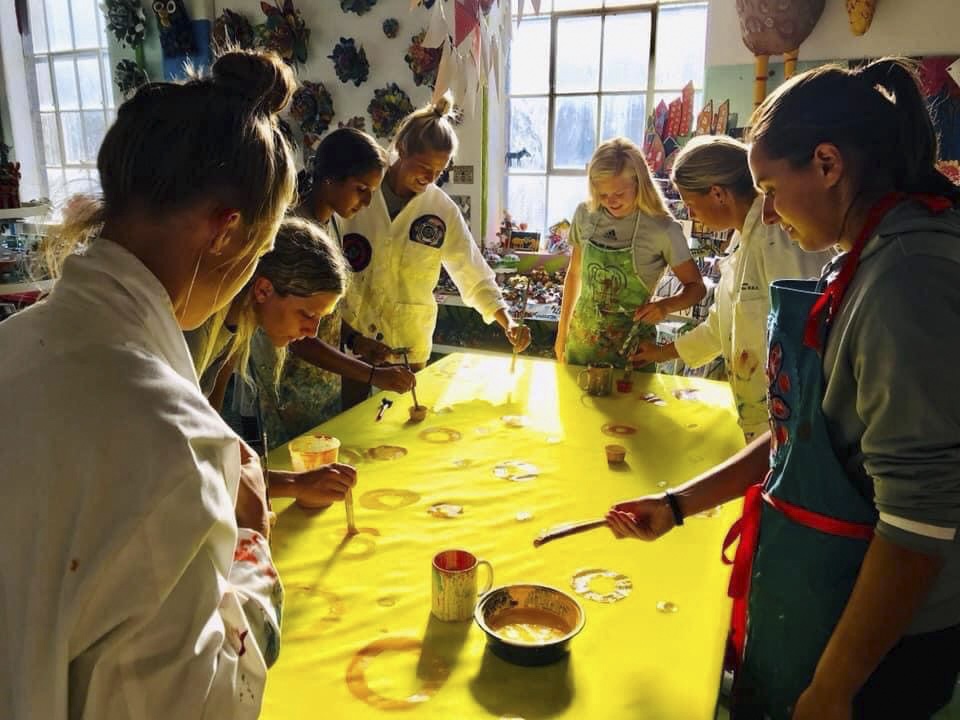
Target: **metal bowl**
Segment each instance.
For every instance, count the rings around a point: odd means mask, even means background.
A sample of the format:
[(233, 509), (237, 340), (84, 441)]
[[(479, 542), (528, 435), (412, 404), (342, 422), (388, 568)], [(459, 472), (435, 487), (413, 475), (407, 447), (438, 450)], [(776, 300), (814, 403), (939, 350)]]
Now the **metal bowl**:
[[(490, 650), (501, 659), (514, 664), (528, 666), (546, 665), (557, 661), (569, 654), (569, 641), (581, 631), (585, 623), (585, 615), (581, 606), (573, 597), (553, 587), (534, 584), (515, 584), (494, 588), (480, 598), (474, 613), (475, 621), (486, 634)], [(536, 629), (533, 633), (519, 633), (517, 627)]]

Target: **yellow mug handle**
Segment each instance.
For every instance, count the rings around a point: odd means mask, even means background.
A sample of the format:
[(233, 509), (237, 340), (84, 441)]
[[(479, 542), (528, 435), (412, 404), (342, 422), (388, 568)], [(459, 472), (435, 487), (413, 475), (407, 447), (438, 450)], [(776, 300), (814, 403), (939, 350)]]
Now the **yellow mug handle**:
[(483, 587), (478, 591), (478, 595), (482, 595), (492, 588), (494, 574), (493, 573), (493, 569), (491, 563), (485, 560), (479, 559), (477, 562), (478, 569), (481, 566), (485, 566), (487, 570), (487, 580)]

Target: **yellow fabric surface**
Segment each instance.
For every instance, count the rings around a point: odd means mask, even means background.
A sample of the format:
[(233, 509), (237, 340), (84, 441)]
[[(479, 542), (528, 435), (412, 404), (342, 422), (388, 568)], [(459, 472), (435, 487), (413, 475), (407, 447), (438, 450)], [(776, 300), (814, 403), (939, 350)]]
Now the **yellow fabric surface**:
[[(720, 561), (721, 539), (740, 512), (740, 503), (730, 503), (719, 512), (693, 518), (655, 543), (616, 541), (605, 527), (533, 548), (532, 541), (541, 529), (571, 521), (601, 517), (612, 502), (675, 486), (729, 456), (744, 445), (728, 385), (683, 377), (635, 373), (632, 393), (595, 398), (584, 395), (575, 383), (579, 368), (520, 358), (511, 376), (510, 358), (457, 353), (418, 373), (418, 400), (432, 409), (423, 424), (407, 423), (410, 395), (380, 394), (320, 427), (342, 441), (341, 461), (355, 462), (360, 476), (353, 496), (360, 535), (345, 541), (345, 513), (341, 503), (319, 512), (279, 504), (272, 551), (286, 589), (281, 657), (269, 674), (263, 717), (272, 720), (405, 716), (465, 720), (473, 718), (674, 718), (686, 720), (713, 718), (730, 609), (725, 590), (729, 572)], [(586, 613), (586, 628), (572, 640), (570, 658), (544, 668), (510, 665), (485, 650), (486, 636), (475, 623), (443, 623), (430, 617), (431, 563), (434, 553), (451, 548), (463, 548), (494, 564), (494, 585), (531, 582), (557, 587), (577, 598)], [(611, 570), (632, 580), (632, 592), (619, 602), (602, 603), (577, 595), (570, 585), (575, 572), (585, 568)], [(509, 459), (535, 464), (538, 476), (520, 482), (497, 477), (494, 466)], [(613, 443), (627, 447), (626, 464), (616, 469), (606, 463), (604, 445)], [(402, 446), (408, 454), (396, 460), (374, 460), (367, 452), (379, 446)], [(463, 506), (463, 513), (453, 518), (434, 517), (427, 510), (438, 502)], [(633, 426), (636, 434), (616, 438), (601, 431), (607, 422)], [(285, 446), (270, 453), (270, 468), (290, 468)], [(395, 400), (380, 423), (374, 421), (381, 396)], [(596, 580), (591, 587), (603, 593), (613, 588), (612, 580)], [(358, 681), (353, 693), (346, 680), (349, 667)], [(642, 400), (644, 393), (655, 393), (665, 405)], [(676, 605), (676, 613), (657, 610), (664, 602)]]

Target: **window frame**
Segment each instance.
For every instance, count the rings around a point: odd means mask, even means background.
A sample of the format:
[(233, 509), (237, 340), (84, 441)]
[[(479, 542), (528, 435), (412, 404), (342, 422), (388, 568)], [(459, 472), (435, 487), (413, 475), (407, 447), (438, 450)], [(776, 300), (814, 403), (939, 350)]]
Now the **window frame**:
[[(681, 95), (683, 88), (664, 88), (656, 86), (656, 58), (660, 9), (682, 7), (701, 7), (709, 13), (708, 0), (640, 0), (628, 5), (607, 6), (604, 0), (604, 7), (566, 10), (543, 10), (538, 14), (524, 14), (519, 22), (547, 17), (550, 23), (550, 50), (547, 91), (536, 93), (512, 93), (509, 86), (509, 68), (506, 74), (505, 91), (504, 135), (507, 149), (512, 150), (510, 142), (512, 100), (517, 99), (547, 99), (547, 131), (544, 170), (537, 170), (506, 166), (503, 186), (504, 198), (509, 197), (510, 177), (533, 177), (546, 179), (543, 202), (545, 211), (542, 231), (545, 236), (551, 222), (549, 215), (550, 177), (586, 177), (586, 168), (556, 167), (554, 155), (555, 141), (555, 112), (558, 97), (591, 96), (597, 102), (595, 137), (600, 139), (603, 120), (603, 97), (633, 96), (642, 92), (637, 90), (603, 90), (605, 24), (608, 18), (618, 15), (645, 13), (650, 15), (650, 37), (645, 96), (645, 115), (648, 119), (656, 108), (655, 99), (658, 95)], [(560, 19), (598, 17), (601, 21), (599, 55), (598, 85), (596, 91), (557, 92), (558, 27)], [(539, 230), (538, 221), (529, 223), (534, 231)], [(704, 87), (694, 87), (695, 95), (704, 92)], [(514, 13), (513, 22), (518, 21)], [(510, 53), (514, 49), (511, 41)]]

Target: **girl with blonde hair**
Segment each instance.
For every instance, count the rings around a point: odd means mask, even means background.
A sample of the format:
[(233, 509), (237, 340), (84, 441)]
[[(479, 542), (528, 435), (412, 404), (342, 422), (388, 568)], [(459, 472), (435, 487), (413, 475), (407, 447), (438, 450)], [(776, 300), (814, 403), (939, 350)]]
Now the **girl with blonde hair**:
[(421, 369), (430, 357), (438, 307), (433, 295), (442, 264), (457, 286), (464, 304), (477, 310), (487, 322), (497, 321), (512, 346), (521, 351), (529, 344), (529, 329), (516, 323), (509, 313), (492, 273), (456, 204), (434, 183), (456, 153), (458, 142), (453, 126), (450, 95), (444, 95), (437, 103), (424, 106), (403, 120), (392, 145), (396, 156), (370, 206), (342, 224), (344, 249), (354, 273), (344, 303), (345, 345), (356, 348), (362, 337), (381, 342), (380, 350), (385, 356), (391, 348), (406, 347), (411, 366)]
[[(573, 250), (566, 277), (555, 349), (557, 359), (579, 365), (604, 361), (622, 368), (626, 362), (624, 345), (630, 335), (632, 340), (655, 339), (655, 325), (670, 313), (689, 308), (704, 297), (706, 291), (699, 271), (690, 254), (686, 239), (679, 224), (670, 215), (662, 195), (654, 183), (640, 148), (624, 137), (605, 141), (596, 149), (588, 167), (589, 201), (578, 205), (569, 234)], [(669, 265), (683, 285), (683, 290), (675, 296), (653, 301), (651, 294), (664, 270)]]
[(4, 399), (19, 410), (0, 419), (0, 464), (5, 472), (0, 521), (7, 532), (0, 583), (5, 589), (0, 631), (5, 640), (0, 655), (0, 699), (6, 717), (52, 719), (156, 717), (226, 717), (250, 720), (258, 716), (268, 667), (278, 656), (282, 588), (270, 557), (268, 509), (260, 463), (203, 397), (182, 330), (195, 329), (228, 303), (249, 280), (260, 257), (271, 249), (280, 222), (295, 193), (294, 159), (277, 120), (296, 87), (292, 72), (276, 55), (232, 51), (214, 61), (210, 77), (194, 77), (183, 84), (149, 83), (122, 105), (97, 154), (102, 201), (71, 204), (49, 250), (60, 277), (48, 299), (0, 324), (0, 344), (6, 353), (0, 376)]
[(737, 406), (739, 420), (747, 441), (767, 431), (767, 383), (764, 371), (767, 317), (770, 309), (769, 290), (771, 282), (778, 279), (818, 277), (821, 269), (834, 256), (831, 250), (808, 253), (799, 248), (779, 225), (767, 225), (762, 222), (762, 198), (755, 189), (747, 160), (747, 145), (727, 136), (700, 136), (689, 141), (679, 153), (672, 170), (672, 181), (688, 209), (690, 218), (715, 231), (735, 230), (725, 257), (719, 261), (721, 277), (706, 321), (662, 347), (651, 341), (642, 342), (631, 359), (640, 364), (661, 362), (678, 357), (689, 367), (699, 367), (721, 355)]

